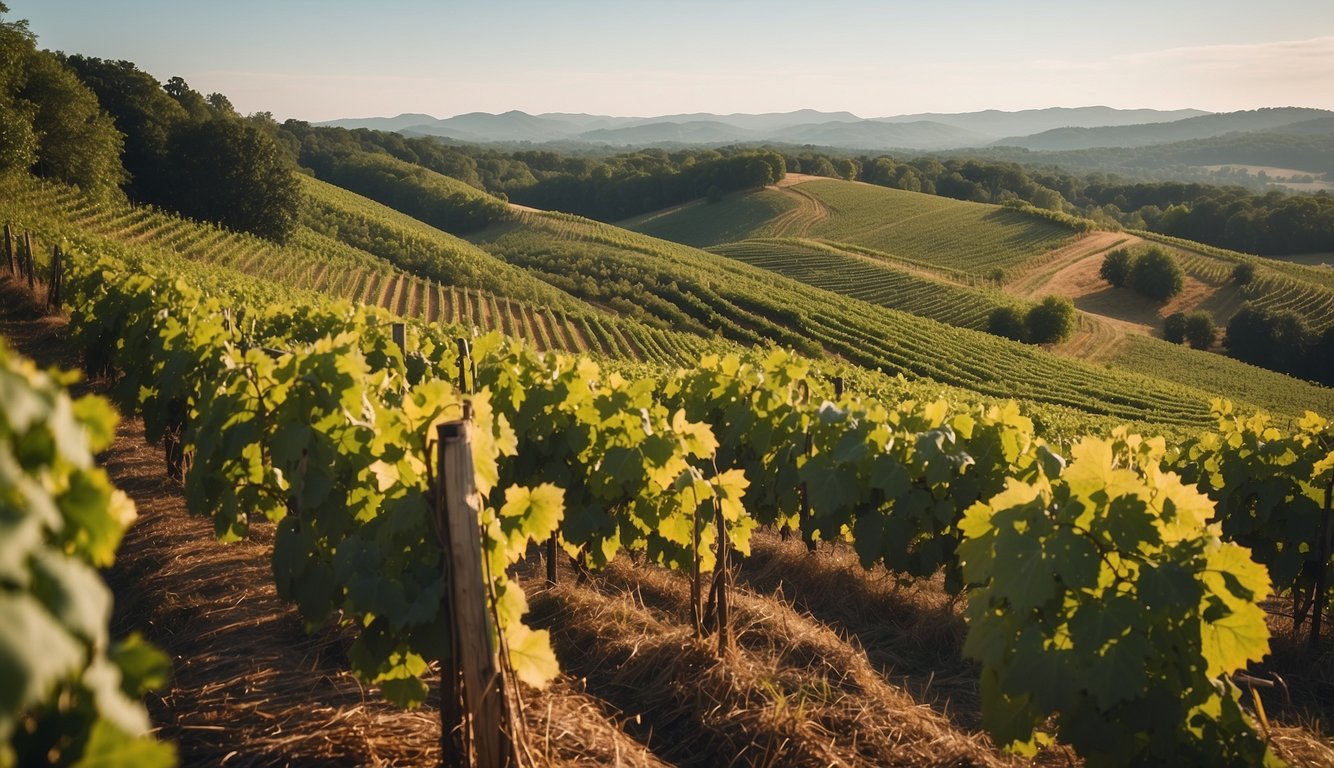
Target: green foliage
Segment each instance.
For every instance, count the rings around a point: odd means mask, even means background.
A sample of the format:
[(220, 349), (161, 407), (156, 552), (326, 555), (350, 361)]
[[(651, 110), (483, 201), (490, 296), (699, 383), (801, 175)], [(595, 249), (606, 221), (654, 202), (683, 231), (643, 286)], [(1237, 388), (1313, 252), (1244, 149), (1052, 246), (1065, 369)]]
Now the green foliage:
[[(951, 590), (975, 581), (968, 649), (983, 662), (986, 725), (1001, 744), (1025, 743), (1048, 714), (1091, 764), (1182, 755), (1196, 763), (1260, 758), (1264, 751), (1223, 677), (1267, 649), (1259, 601), (1269, 589), (1264, 572), (1206, 525), (1210, 502), (1158, 468), (1163, 445), (1128, 438), (1082, 441), (1069, 470), (1013, 403), (991, 406), (832, 394), (818, 367), (787, 352), (704, 357), (698, 366), (654, 379), (608, 373), (587, 358), (542, 355), (492, 336), (474, 342), (474, 473), (485, 504), (480, 522), (500, 630), (520, 677), (540, 684), (556, 671), (546, 636), (523, 627), (524, 597), (504, 571), (529, 546), (552, 535), (596, 565), (629, 548), (674, 568), (714, 568), (718, 530), (743, 553), (754, 525), (793, 524), (812, 539), (849, 541), (867, 567), (883, 563), (902, 575), (929, 576), (943, 568)], [(244, 535), (253, 514), (278, 521), (274, 566), (279, 588), (311, 623), (348, 620), (356, 637), (348, 661), (391, 700), (411, 705), (424, 697), (427, 662), (448, 651), (440, 612), (443, 589), (428, 506), (426, 445), (435, 425), (461, 411), (463, 396), (450, 383), (461, 374), (447, 336), (429, 326), (412, 326), (406, 357), (387, 337), (383, 314), (280, 297), (257, 301), (213, 271), (177, 278), (152, 265), (76, 258), (76, 326), (122, 350), (119, 396), (140, 408), (150, 423), (179, 397), (188, 400), (191, 425), (183, 434), (197, 456), (186, 484), (192, 507), (211, 514), (224, 537)]]
[(1126, 285), (1131, 271), (1132, 259), (1130, 252), (1122, 247), (1112, 251), (1105, 256), (1099, 270), (1099, 276), (1115, 287), (1120, 288)]
[(97, 98), (56, 55), (36, 49), (35, 40), (23, 22), (0, 21), (0, 107), (0, 174), (30, 170), (38, 175), (80, 185), (91, 192), (102, 193), (118, 189), (125, 176), (121, 163), (122, 138), (107, 115), (100, 108)]
[(101, 109), (95, 95), (53, 54), (41, 52), (30, 56), (28, 77), (20, 96), (37, 106), (32, 128), (38, 139), (37, 155), (33, 170), (40, 176), (61, 180), (95, 192), (116, 191), (125, 178), (121, 160), (123, 138), (110, 118)]
[(115, 415), (105, 402), (92, 396), (73, 402), (61, 386), (74, 378), (43, 373), (0, 344), (0, 398), (6, 405), (0, 416), (0, 608), (0, 766), (55, 763), (118, 766), (169, 766), (175, 764), (174, 749), (152, 739), (147, 714), (136, 698), (164, 682), (167, 658), (135, 637), (113, 644), (108, 629), (112, 597), (96, 569), (111, 565), (124, 530), (136, 518), (133, 504), (93, 462), (93, 453), (105, 448), (114, 432)]
[[(27, 171), (35, 162), (38, 141), (32, 123), (37, 107), (19, 95), (26, 81), (28, 62), (35, 54), (35, 38), (28, 29), (26, 21), (11, 21), (0, 18), (0, 175)], [(0, 17), (9, 10), (0, 5)]]
[(1002, 746), (1029, 755), (1052, 738), (1037, 730), (1054, 714), (1060, 740), (1073, 746), (1092, 765), (1173, 764), (1250, 766), (1273, 760), (1240, 705), (1240, 693), (1227, 676), (1268, 653), (1268, 632), (1259, 602), (1270, 592), (1269, 577), (1241, 545), (1220, 541), (1210, 500), (1160, 468), (1165, 444), (1117, 431), (1110, 440), (1085, 438), (1073, 448), (1069, 468), (1009, 483), (1004, 491), (968, 510), (961, 525), (965, 539), (958, 549), (965, 579), (972, 584), (967, 610), (970, 626), (964, 653), (982, 663), (983, 724)]
[(457, 235), (471, 233), (485, 228), (505, 216), (507, 207), (500, 200), (441, 175), (382, 154), (358, 153), (335, 157), (323, 157), (311, 164), (319, 178), (374, 200), (446, 232)]
[[(1216, 502), (1224, 536), (1249, 548), (1258, 562), (1265, 566), (1280, 591), (1292, 594), (1312, 589), (1318, 572), (1329, 569), (1331, 564), (1318, 562), (1321, 508), (1328, 503), (1329, 484), (1334, 480), (1334, 432), (1326, 420), (1309, 411), (1293, 428), (1282, 429), (1263, 411), (1247, 417), (1234, 411), (1231, 403), (1219, 400), (1212, 404), (1218, 427), (1178, 446), (1171, 458), (1172, 466)], [(1325, 583), (1334, 595), (1334, 583)]]
[(1069, 338), (1075, 327), (1076, 315), (1074, 304), (1065, 297), (1047, 296), (1037, 305), (1030, 309), (1025, 319), (1028, 341), (1036, 344), (1059, 343)]
[(1135, 291), (1155, 301), (1163, 302), (1180, 293), (1184, 286), (1184, 274), (1176, 260), (1166, 251), (1155, 246), (1133, 257), (1126, 279), (1126, 284)]
[(1204, 350), (1210, 349), (1215, 342), (1217, 331), (1213, 318), (1206, 312), (1198, 311), (1192, 313), (1185, 318), (1184, 325), (1184, 337), (1193, 348)]
[(1246, 286), (1253, 282), (1256, 276), (1256, 270), (1254, 264), (1247, 262), (1237, 263), (1231, 273), (1231, 278), (1233, 282), (1240, 286)]
[(299, 189), (288, 164), (271, 138), (256, 125), (236, 117), (219, 114), (208, 119), (184, 125), (174, 132), (168, 145), (172, 166), (168, 184), (172, 208), (187, 216), (215, 221), (232, 229), (253, 233), (276, 242), (285, 242), (296, 229)]
[(1247, 303), (1229, 320), (1223, 342), (1232, 356), (1253, 364), (1296, 375), (1305, 375), (1310, 372), (1319, 373), (1318, 369), (1314, 371), (1309, 350), (1318, 337), (1310, 331), (1303, 317), (1290, 310), (1273, 311)]
[(1187, 317), (1186, 313), (1178, 311), (1167, 316), (1164, 320), (1163, 332), (1165, 341), (1175, 344), (1179, 344), (1185, 341), (1187, 328)]
[(275, 142), (273, 126), (265, 126), (263, 118), (242, 120), (223, 96), (207, 101), (177, 76), (164, 85), (126, 60), (114, 62), (76, 55), (63, 60), (95, 94), (125, 137), (124, 164), (131, 180), (127, 190), (134, 199), (283, 243), (295, 229), (299, 192), (290, 172), (293, 166)]
[(1027, 341), (1028, 335), (1028, 327), (1025, 321), (1025, 314), (1016, 307), (1008, 306), (1001, 306), (994, 309), (988, 317), (987, 332), (1005, 338), (1021, 342)]

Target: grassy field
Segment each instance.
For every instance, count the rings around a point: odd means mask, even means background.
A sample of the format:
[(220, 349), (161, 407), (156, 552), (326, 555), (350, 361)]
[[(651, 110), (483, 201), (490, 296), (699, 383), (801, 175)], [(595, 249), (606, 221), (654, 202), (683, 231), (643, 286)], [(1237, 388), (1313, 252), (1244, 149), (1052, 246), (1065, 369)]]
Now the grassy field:
[(631, 229), (657, 237), (703, 248), (753, 238), (804, 238), (856, 245), (891, 257), (988, 279), (999, 279), (1028, 260), (1052, 250), (1075, 237), (1068, 229), (1005, 208), (851, 182), (825, 179), (734, 196), (714, 205), (695, 205), (626, 223)]

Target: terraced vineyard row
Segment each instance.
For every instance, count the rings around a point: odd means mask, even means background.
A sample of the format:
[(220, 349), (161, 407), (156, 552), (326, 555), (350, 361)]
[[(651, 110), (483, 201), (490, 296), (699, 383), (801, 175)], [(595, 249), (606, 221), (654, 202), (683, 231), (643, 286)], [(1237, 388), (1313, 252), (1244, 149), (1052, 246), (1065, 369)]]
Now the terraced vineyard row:
[[(1309, 280), (1299, 279), (1284, 270), (1275, 269), (1272, 265), (1280, 262), (1255, 258), (1246, 261), (1257, 265), (1255, 278), (1240, 289), (1240, 299), (1271, 311), (1290, 310), (1300, 315), (1313, 330), (1321, 331), (1334, 324), (1334, 290)], [(1230, 281), (1232, 271), (1241, 260), (1233, 261), (1192, 250), (1177, 250), (1177, 257), (1184, 271), (1215, 284), (1224, 284)]]
[(1137, 230), (1132, 233), (1146, 240), (1164, 244), (1194, 254), (1213, 258), (1231, 265), (1246, 262), (1286, 275), (1298, 281), (1312, 283), (1334, 290), (1334, 270), (1286, 261), (1245, 254), (1205, 244), (1151, 232)]
[[(182, 219), (148, 208), (107, 201), (93, 204), (77, 190), (50, 184), (22, 183), (0, 187), (0, 208), (8, 221), (19, 221), (42, 232), (47, 242), (96, 240), (100, 249), (113, 243), (129, 249), (149, 249), (260, 277), (287, 291), (310, 291), (385, 308), (404, 317), (476, 328), (480, 332), (499, 330), (532, 343), (536, 348), (593, 353), (612, 358), (676, 365), (691, 362), (710, 345), (702, 338), (586, 310), (582, 312), (517, 300), (479, 289), (444, 284), (399, 271), (372, 255), (303, 227), (292, 244), (285, 246)], [(577, 307), (578, 303), (567, 297), (561, 304)]]
[(1210, 381), (1227, 382), (1232, 397), (1242, 399), (1277, 413), (1296, 417), (1307, 410), (1334, 414), (1334, 389), (1298, 380), (1287, 375), (1248, 365), (1224, 355), (1191, 349), (1185, 345), (1171, 344), (1152, 337), (1135, 334), (1128, 334), (1121, 338), (1108, 361), (1130, 370), (1150, 373), (1156, 377), (1185, 384), (1193, 382)]
[(789, 277), (812, 286), (959, 327), (985, 330), (990, 312), (998, 306), (1023, 306), (1021, 302), (999, 291), (968, 287), (913, 272), (885, 261), (840, 250), (835, 247), (814, 243), (800, 244), (789, 241), (756, 239), (712, 247), (709, 251)]
[(1173, 424), (1207, 424), (1209, 393), (1145, 376), (1071, 360), (987, 334), (950, 326), (813, 287), (742, 262), (572, 216), (526, 212), (517, 227), (495, 232), (494, 239), (478, 238), (483, 247), (522, 266), (565, 281), (559, 285), (581, 297), (615, 306), (634, 306), (646, 320), (681, 327), (706, 324), (733, 340), (748, 344), (761, 334), (804, 350), (817, 349), (871, 369), (915, 375), (983, 394), (1067, 406), (1090, 413)]
[[(1011, 209), (874, 186), (833, 180), (817, 180), (782, 189), (767, 189), (747, 195), (748, 202), (688, 207), (632, 225), (637, 231), (701, 248), (753, 238), (803, 237), (856, 245), (892, 256), (989, 279), (1000, 279), (1026, 261), (1049, 252), (1075, 237), (1072, 231), (1057, 224), (1038, 220)], [(738, 226), (737, 214), (751, 216), (747, 223)]]

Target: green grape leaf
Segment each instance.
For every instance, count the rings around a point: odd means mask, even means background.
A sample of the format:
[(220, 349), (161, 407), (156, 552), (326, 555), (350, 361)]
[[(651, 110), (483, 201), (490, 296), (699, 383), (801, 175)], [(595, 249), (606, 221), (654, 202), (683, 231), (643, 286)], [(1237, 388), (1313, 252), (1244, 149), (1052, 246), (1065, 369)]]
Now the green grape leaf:
[(519, 623), (508, 628), (506, 632), (510, 662), (515, 672), (521, 681), (536, 688), (543, 688), (559, 674), (559, 665), (550, 644), (549, 632), (545, 630), (532, 630)]
[(84, 648), (60, 626), (38, 601), (29, 595), (0, 593), (0, 733), (4, 733), (5, 719), (9, 713), (19, 712), (41, 701), (60, 680), (65, 678), (84, 664), (86, 656)]
[(147, 692), (165, 687), (170, 682), (171, 664), (168, 656), (145, 640), (137, 633), (133, 633), (111, 645), (108, 654), (110, 659), (120, 671), (122, 692), (127, 696), (136, 699), (142, 698)]
[[(1213, 597), (1227, 607), (1227, 614), (1213, 621), (1206, 621), (1201, 627), (1204, 656), (1208, 666), (1206, 674), (1213, 677), (1244, 668), (1249, 661), (1260, 661), (1268, 652), (1269, 633), (1263, 609), (1257, 604), (1271, 592), (1268, 575), (1264, 568), (1251, 560), (1246, 549), (1237, 545), (1225, 543), (1208, 553), (1204, 580)], [(1247, 591), (1252, 597), (1244, 597)]]
[(175, 747), (171, 744), (158, 742), (146, 737), (127, 734), (105, 719), (99, 719), (92, 727), (87, 744), (80, 758), (72, 768), (171, 768), (176, 765), (178, 760)]

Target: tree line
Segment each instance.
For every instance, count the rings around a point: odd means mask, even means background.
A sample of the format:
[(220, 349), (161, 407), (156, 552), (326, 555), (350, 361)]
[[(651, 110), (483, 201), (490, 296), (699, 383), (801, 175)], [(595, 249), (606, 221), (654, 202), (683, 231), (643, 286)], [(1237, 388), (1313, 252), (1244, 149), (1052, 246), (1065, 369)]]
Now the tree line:
[(292, 120), (283, 125), (305, 166), (313, 155), (333, 150), (377, 152), (423, 166), (522, 204), (613, 221), (691, 200), (770, 183), (790, 172), (853, 180), (894, 188), (990, 204), (1026, 204), (1037, 210), (1092, 219), (1102, 225), (1144, 229), (1247, 252), (1274, 255), (1334, 250), (1334, 196), (1293, 194), (1277, 190), (1257, 193), (1240, 186), (1175, 182), (1137, 182), (1101, 173), (1075, 174), (1055, 168), (1029, 168), (1013, 162), (980, 158), (923, 156), (902, 160), (889, 155), (839, 155), (812, 149), (732, 147), (717, 148), (653, 149), (598, 155), (592, 150), (564, 154), (551, 149), (502, 150), (451, 144), (434, 137), (410, 137), (365, 129), (315, 128)]
[(0, 174), (26, 173), (75, 185), (96, 195), (124, 195), (133, 200), (281, 241), (296, 229), (299, 195), (292, 164), (276, 143), (277, 126), (268, 115), (241, 116), (223, 94), (200, 95), (178, 76), (162, 83), (132, 63), (40, 50), (26, 22), (4, 19), (9, 9), (0, 2)]

